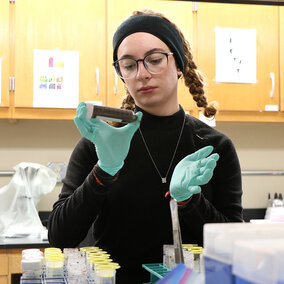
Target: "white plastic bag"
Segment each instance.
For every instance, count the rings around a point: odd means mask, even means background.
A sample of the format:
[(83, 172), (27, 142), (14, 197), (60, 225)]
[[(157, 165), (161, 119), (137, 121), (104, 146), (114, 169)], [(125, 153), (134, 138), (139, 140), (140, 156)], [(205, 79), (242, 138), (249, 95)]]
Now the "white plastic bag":
[(0, 189), (0, 236), (5, 237), (22, 237), (31, 235), (35, 237), (39, 237), (44, 228), (39, 217), (36, 207), (41, 197), (42, 196), (52, 191), (55, 186), (57, 181), (56, 174), (50, 169), (42, 165), (33, 163), (27, 163), (23, 162), (14, 167), (15, 173), (9, 184)]

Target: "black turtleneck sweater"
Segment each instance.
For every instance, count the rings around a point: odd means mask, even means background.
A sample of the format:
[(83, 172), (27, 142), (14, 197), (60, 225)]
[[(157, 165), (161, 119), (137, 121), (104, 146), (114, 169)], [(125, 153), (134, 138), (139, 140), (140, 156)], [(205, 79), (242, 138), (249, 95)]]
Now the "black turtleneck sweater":
[[(91, 172), (98, 160), (94, 145), (84, 137), (79, 141), (72, 154), (69, 162), (66, 176), (63, 181), (63, 187), (58, 200), (54, 205), (49, 222), (49, 241), (51, 245), (58, 247), (75, 247), (83, 240), (92, 224), (94, 244), (109, 252), (113, 260), (119, 263), (121, 267), (117, 272), (117, 284), (138, 283), (146, 282), (150, 272), (142, 269), (142, 263), (162, 263), (163, 249), (163, 244), (173, 244), (169, 198), (165, 198), (165, 194), (169, 189), (170, 180), (175, 166), (184, 157), (207, 145), (214, 145), (214, 151), (220, 155), (214, 174), (210, 182), (202, 187), (202, 192), (193, 196), (188, 204), (179, 208), (179, 215), (182, 238), (182, 243), (196, 243), (203, 246), (203, 224), (213, 222), (242, 222), (241, 190), (241, 173), (238, 158), (234, 147), (230, 139), (223, 134), (205, 124), (192, 116), (186, 115), (186, 121), (179, 145), (167, 178), (167, 183), (163, 184), (160, 177), (151, 160), (138, 130), (134, 135), (128, 155), (122, 168), (118, 173), (116, 181), (107, 186), (99, 185)], [(154, 161), (162, 176), (166, 176), (178, 139), (185, 114), (182, 108), (174, 115), (161, 117), (152, 115), (143, 111), (143, 116), (140, 127)]]

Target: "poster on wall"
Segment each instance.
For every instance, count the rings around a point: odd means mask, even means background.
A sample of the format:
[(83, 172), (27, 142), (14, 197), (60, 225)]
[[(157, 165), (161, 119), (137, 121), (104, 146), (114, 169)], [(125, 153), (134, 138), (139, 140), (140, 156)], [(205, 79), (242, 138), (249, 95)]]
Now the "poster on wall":
[(256, 29), (247, 29), (227, 28), (215, 27), (215, 46), (216, 56), (215, 60), (216, 66), (216, 76), (215, 78), (216, 82), (248, 83), (256, 83), (256, 68), (257, 70), (256, 61)]
[(52, 108), (75, 108), (78, 106), (79, 98), (79, 51), (44, 50), (35, 49), (33, 56), (33, 107)]

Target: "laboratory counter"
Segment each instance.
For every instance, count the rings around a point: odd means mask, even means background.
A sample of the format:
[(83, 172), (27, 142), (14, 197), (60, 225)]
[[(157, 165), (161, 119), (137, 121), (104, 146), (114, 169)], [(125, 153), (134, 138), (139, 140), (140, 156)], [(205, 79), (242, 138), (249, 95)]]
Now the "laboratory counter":
[(39, 238), (4, 238), (0, 237), (0, 249), (15, 249), (22, 248), (20, 249), (35, 248), (45, 248), (50, 246), (48, 241), (46, 240), (42, 240)]

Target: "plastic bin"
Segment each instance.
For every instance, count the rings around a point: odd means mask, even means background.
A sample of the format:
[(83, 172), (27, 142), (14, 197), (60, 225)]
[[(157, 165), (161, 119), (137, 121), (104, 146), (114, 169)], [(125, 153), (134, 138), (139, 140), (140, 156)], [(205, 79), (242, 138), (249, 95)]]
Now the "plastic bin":
[(215, 224), (211, 223), (204, 226), (204, 265), (206, 284), (226, 283), (231, 284), (235, 284), (235, 277), (232, 272), (233, 249), (235, 241), (240, 240), (246, 240), (278, 238), (284, 238), (284, 223), (259, 224), (243, 223), (221, 223)]
[(237, 284), (284, 284), (284, 239), (267, 239), (265, 240), (260, 240), (236, 241), (234, 245), (233, 260), (233, 274), (235, 275)]

